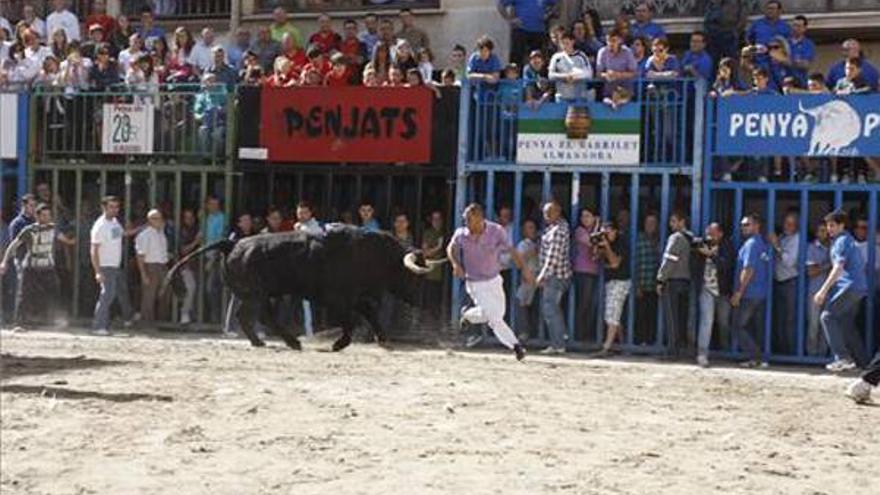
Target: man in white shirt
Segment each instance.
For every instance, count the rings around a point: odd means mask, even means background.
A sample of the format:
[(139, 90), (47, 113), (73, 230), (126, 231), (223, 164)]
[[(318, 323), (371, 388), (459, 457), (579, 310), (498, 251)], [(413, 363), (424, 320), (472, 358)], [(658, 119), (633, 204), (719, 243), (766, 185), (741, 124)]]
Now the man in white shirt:
[(122, 77), (124, 78), (132, 64), (144, 53), (143, 49), (144, 43), (142, 38), (138, 33), (134, 33), (129, 36), (129, 48), (121, 51), (118, 57), (118, 68)]
[(22, 20), (26, 23), (30, 29), (39, 35), (41, 39), (46, 40), (46, 22), (37, 16), (34, 6), (30, 4), (25, 4), (23, 8), (23, 16)]
[(553, 55), (548, 66), (548, 78), (556, 83), (556, 98), (558, 102), (576, 101), (585, 99), (592, 100), (594, 95), (592, 90), (587, 87), (586, 81), (593, 77), (593, 69), (586, 55), (582, 52), (575, 49), (575, 40), (573, 35), (569, 33), (564, 33), (561, 40), (562, 50)]
[[(142, 322), (153, 322), (156, 318), (157, 294), (167, 272), (167, 264), (169, 260), (167, 238), (164, 231), (165, 224), (161, 211), (152, 208), (147, 215), (147, 226), (142, 229), (135, 238), (135, 248), (137, 256), (137, 262), (141, 278), (141, 304), (140, 308)], [(158, 315), (163, 316), (164, 311), (160, 310)], [(164, 306), (160, 300), (160, 306)]]
[(97, 335), (109, 335), (110, 311), (113, 302), (118, 300), (122, 311), (126, 327), (130, 327), (132, 311), (129, 299), (128, 290), (122, 269), (123, 243), (123, 229), (117, 219), (120, 208), (120, 200), (114, 196), (107, 196), (102, 199), (102, 214), (95, 222), (91, 230), (91, 247), (90, 251), (92, 267), (95, 273), (95, 279), (100, 288), (100, 294), (94, 312), (93, 333)]
[[(294, 226), (295, 230), (304, 232), (315, 235), (320, 235), (323, 231), (318, 221), (314, 218), (311, 204), (305, 201), (298, 202), (296, 212), (297, 222)], [(307, 336), (313, 336), (313, 318), (311, 306), (308, 300), (302, 299), (303, 317), (303, 326)]]
[(68, 41), (77, 41), (81, 40), (80, 31), (80, 26), (78, 18), (66, 8), (66, 0), (53, 0), (52, 4), (54, 9), (52, 13), (47, 16), (46, 23), (46, 33), (54, 33), (56, 29), (60, 28), (64, 30), (67, 36)]
[(213, 48), (216, 46), (222, 46), (217, 43), (213, 29), (208, 26), (201, 31), (201, 40), (196, 43), (193, 48), (190, 57), (191, 63), (197, 67), (200, 72), (204, 72), (214, 64)]

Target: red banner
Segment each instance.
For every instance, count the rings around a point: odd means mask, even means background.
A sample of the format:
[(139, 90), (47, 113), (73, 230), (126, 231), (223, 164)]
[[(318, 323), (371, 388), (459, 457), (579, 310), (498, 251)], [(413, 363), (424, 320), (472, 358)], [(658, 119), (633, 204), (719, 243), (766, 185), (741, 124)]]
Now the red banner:
[(425, 163), (431, 160), (431, 116), (434, 94), (427, 88), (375, 88), (353, 87), (348, 88), (298, 87), (294, 88), (263, 88), (261, 99), (261, 145), (268, 150), (268, 160), (272, 162), (288, 162)]

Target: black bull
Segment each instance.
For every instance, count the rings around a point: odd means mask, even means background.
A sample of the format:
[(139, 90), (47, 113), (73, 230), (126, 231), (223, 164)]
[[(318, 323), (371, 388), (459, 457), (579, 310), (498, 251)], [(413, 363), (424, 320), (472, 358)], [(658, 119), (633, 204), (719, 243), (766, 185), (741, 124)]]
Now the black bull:
[(379, 323), (377, 311), (382, 296), (385, 291), (412, 304), (416, 302), (420, 276), (428, 272), (437, 261), (425, 262), (420, 253), (407, 251), (390, 234), (370, 232), (355, 227), (333, 226), (321, 235), (293, 232), (251, 236), (237, 242), (222, 240), (198, 249), (177, 262), (167, 275), (163, 287), (167, 287), (179, 268), (193, 258), (211, 251), (222, 252), (223, 278), (230, 290), (241, 303), (237, 316), (242, 329), (254, 346), (266, 345), (254, 332), (254, 321), (260, 321), (283, 339), (289, 347), (299, 350), (300, 344), (292, 330), (278, 324), (270, 308), (269, 299), (287, 295), (303, 298), (328, 309), (331, 322), (341, 325), (344, 334), (332, 344), (335, 352), (350, 345), (353, 328), (360, 314), (372, 328), (377, 341), (385, 343), (386, 337)]

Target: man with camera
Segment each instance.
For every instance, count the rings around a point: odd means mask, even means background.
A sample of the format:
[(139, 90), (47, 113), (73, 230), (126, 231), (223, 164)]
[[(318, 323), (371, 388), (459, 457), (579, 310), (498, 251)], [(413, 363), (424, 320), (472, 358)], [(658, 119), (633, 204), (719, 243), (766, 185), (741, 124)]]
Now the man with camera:
[(677, 356), (681, 350), (682, 342), (687, 336), (688, 312), (691, 272), (690, 267), (691, 243), (692, 236), (687, 230), (687, 219), (682, 212), (676, 211), (670, 216), (669, 225), (671, 233), (668, 239), (657, 275), (658, 286), (657, 291), (661, 298), (661, 303), (664, 310), (667, 340), (667, 352), (672, 356)]
[(731, 311), (730, 298), (733, 292), (733, 278), (735, 266), (736, 253), (732, 243), (726, 236), (720, 224), (712, 222), (706, 229), (704, 238), (694, 238), (695, 251), (701, 256), (697, 259), (702, 263), (702, 278), (694, 278), (701, 286), (699, 293), (699, 302), (700, 314), (697, 353), (697, 364), (703, 368), (709, 365), (708, 356), (712, 335), (713, 325), (717, 323), (722, 342), (728, 342), (731, 319)]
[(605, 290), (605, 297), (604, 320), (606, 324), (606, 335), (602, 350), (597, 354), (598, 358), (611, 354), (611, 349), (621, 330), (621, 317), (631, 286), (631, 277), (629, 260), (630, 250), (625, 238), (621, 233), (617, 224), (613, 222), (606, 222), (600, 231), (591, 235), (590, 241), (604, 268)]

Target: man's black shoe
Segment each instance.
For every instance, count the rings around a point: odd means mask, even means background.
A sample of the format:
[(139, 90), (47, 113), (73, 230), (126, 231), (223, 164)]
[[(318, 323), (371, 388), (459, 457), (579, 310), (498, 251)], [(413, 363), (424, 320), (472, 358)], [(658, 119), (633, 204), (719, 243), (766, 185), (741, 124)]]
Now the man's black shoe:
[(520, 344), (516, 344), (513, 349), (515, 353), (517, 361), (522, 361), (525, 357), (525, 351), (524, 347)]

